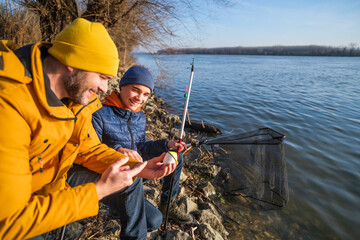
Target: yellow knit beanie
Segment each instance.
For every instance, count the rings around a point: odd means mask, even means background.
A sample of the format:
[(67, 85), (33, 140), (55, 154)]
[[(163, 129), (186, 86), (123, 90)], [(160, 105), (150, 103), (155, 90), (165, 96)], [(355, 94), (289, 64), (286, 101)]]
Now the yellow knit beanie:
[(116, 76), (117, 74), (119, 62), (117, 49), (115, 45), (104, 26), (100, 23), (90, 22), (82, 18), (77, 18), (74, 22), (62, 30), (55, 38), (53, 42), (53, 46), (49, 48), (48, 52), (58, 60), (65, 65), (75, 68), (91, 72), (95, 72), (107, 75)]

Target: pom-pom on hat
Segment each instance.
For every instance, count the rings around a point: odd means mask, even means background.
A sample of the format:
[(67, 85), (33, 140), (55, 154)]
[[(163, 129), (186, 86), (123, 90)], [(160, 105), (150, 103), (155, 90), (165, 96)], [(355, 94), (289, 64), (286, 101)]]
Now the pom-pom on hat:
[(125, 72), (125, 73), (121, 79), (119, 84), (119, 88), (120, 88), (125, 85), (130, 84), (140, 84), (150, 88), (151, 91), (153, 91), (154, 85), (154, 81), (152, 76), (149, 70), (141, 66), (133, 66)]
[(95, 72), (107, 75), (116, 76), (117, 74), (119, 62), (117, 48), (104, 26), (100, 23), (91, 22), (82, 18), (78, 18), (61, 31), (55, 38), (53, 42), (53, 46), (49, 48), (48, 52), (59, 61), (65, 65), (75, 68), (91, 72)]

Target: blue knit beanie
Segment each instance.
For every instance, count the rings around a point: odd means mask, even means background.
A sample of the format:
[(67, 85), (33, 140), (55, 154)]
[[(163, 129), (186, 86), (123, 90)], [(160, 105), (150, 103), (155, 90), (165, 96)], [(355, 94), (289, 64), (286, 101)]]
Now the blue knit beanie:
[(140, 84), (150, 88), (151, 91), (153, 91), (154, 85), (154, 81), (152, 76), (150, 72), (145, 68), (141, 66), (133, 66), (125, 72), (125, 73), (121, 79), (119, 84), (119, 88), (120, 88), (125, 85), (130, 84)]

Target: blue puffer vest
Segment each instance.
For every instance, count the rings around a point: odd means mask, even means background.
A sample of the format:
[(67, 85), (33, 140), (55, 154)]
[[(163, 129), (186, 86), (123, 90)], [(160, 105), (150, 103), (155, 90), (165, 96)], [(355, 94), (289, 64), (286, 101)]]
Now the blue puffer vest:
[(114, 106), (103, 105), (103, 107), (94, 113), (92, 121), (94, 128), (98, 135), (101, 142), (112, 148), (117, 149), (120, 147), (138, 151), (144, 160), (147, 160), (156, 156), (158, 156), (162, 153), (168, 151), (167, 144), (168, 140), (166, 139), (151, 141), (147, 141), (145, 134), (146, 126), (146, 116), (141, 112), (134, 112)]

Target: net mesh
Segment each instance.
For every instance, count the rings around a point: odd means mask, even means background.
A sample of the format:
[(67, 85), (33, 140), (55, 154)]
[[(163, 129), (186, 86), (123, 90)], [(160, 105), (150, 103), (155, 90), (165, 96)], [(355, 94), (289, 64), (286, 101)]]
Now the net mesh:
[(227, 169), (227, 177), (222, 181), (225, 191), (225, 195), (238, 196), (247, 200), (242, 202), (252, 208), (269, 210), (280, 209), (286, 206), (289, 197), (286, 164), (283, 142), (285, 136), (269, 128), (263, 128), (258, 130), (239, 135), (235, 138), (223, 138), (210, 141), (204, 141), (205, 145), (210, 145), (213, 149), (221, 145), (232, 145), (228, 147), (231, 153), (228, 160), (220, 159), (217, 162), (221, 165), (223, 169)]

